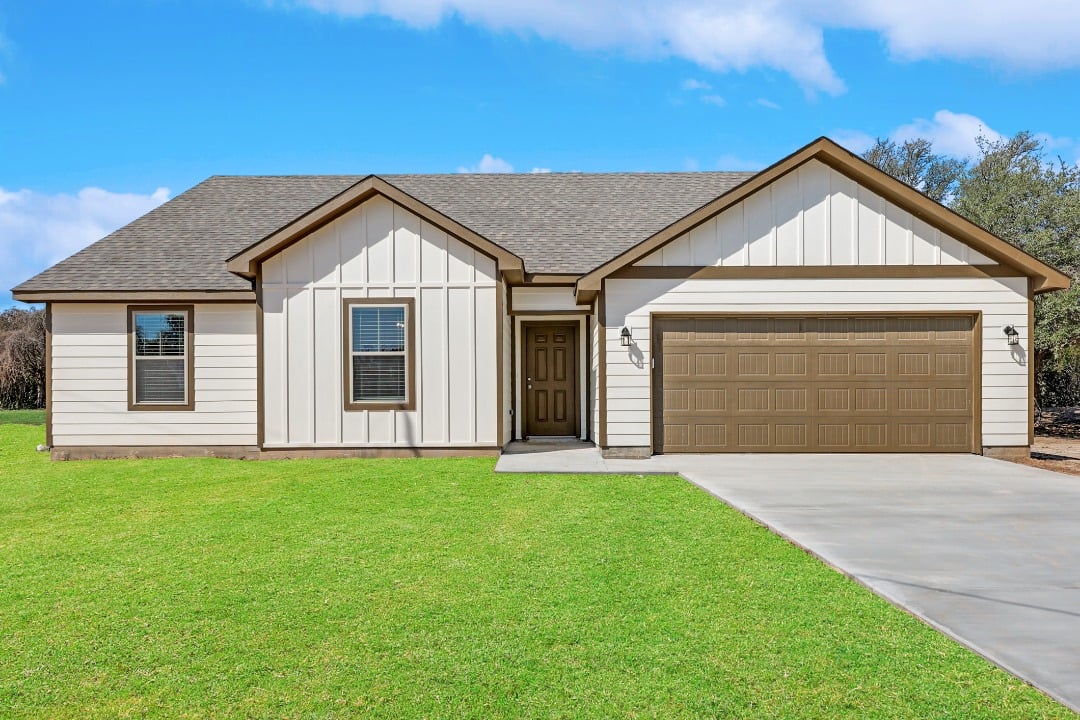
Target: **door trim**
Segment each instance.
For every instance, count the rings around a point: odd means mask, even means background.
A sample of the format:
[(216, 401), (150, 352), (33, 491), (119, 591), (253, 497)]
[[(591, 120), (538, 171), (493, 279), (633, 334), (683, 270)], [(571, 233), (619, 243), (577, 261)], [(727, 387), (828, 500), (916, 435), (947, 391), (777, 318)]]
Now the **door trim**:
[[(575, 415), (574, 432), (569, 436), (580, 440), (582, 417), (581, 402), (582, 382), (580, 365), (581, 345), (581, 324), (577, 319), (570, 321), (565, 320), (521, 321), (521, 349), (519, 361), (520, 383), (517, 389), (520, 393), (522, 414), (520, 424), (522, 440), (528, 440), (529, 395), (525, 385), (527, 376), (528, 340), (528, 329), (538, 327), (564, 327), (573, 328), (575, 340), (575, 351), (573, 361), (574, 391), (573, 404)], [(537, 435), (536, 437), (565, 437), (563, 436), (547, 436)]]
[[(982, 454), (982, 404), (983, 344), (982, 340), (983, 310), (883, 310), (823, 311), (819, 312), (798, 310), (786, 311), (716, 312), (703, 311), (689, 312), (649, 312), (650, 358), (656, 357), (662, 345), (662, 339), (656, 331), (656, 321), (660, 319), (706, 317), (727, 318), (820, 317), (878, 317), (897, 318), (917, 316), (930, 317), (963, 317), (973, 319), (971, 352), (973, 357), (971, 372), (972, 378), (972, 454)], [(650, 448), (653, 454), (663, 454), (656, 429), (657, 410), (662, 410), (662, 378), (657, 376), (662, 370), (662, 363), (652, 362), (649, 374)], [(1029, 387), (1029, 396), (1034, 390)]]

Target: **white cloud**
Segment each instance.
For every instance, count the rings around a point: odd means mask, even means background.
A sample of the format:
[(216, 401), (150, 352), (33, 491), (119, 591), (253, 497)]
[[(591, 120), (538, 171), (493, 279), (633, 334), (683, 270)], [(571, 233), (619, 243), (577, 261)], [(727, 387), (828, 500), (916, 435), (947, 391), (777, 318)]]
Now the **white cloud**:
[(890, 0), (846, 0), (851, 26), (878, 32), (884, 37), (889, 52), (897, 59), (912, 60), (943, 58), (963, 61), (981, 60), (1012, 69), (1033, 70), (1055, 69), (1080, 65), (1080, 44), (1075, 30), (1080, 22), (1080, 5), (1073, 0), (1041, 0), (1036, 3), (1018, 0), (911, 0), (901, 3)]
[[(514, 168), (512, 164), (498, 157), (488, 154), (484, 154), (480, 161), (470, 166), (458, 166), (457, 173), (514, 173)], [(550, 168), (536, 166), (527, 172), (531, 174), (544, 174), (553, 172)]]
[[(993, 141), (1001, 140), (1004, 136), (979, 117), (964, 113), (957, 113), (944, 108), (934, 113), (931, 119), (919, 118), (899, 126), (885, 135), (888, 139), (898, 143), (918, 138), (930, 140), (936, 152), (960, 159), (971, 158), (979, 152), (977, 138), (981, 136)], [(840, 129), (829, 134), (832, 139), (850, 151), (862, 154), (874, 144), (876, 137), (860, 130)]]
[(490, 154), (484, 154), (479, 162), (471, 166), (461, 166), (457, 169), (459, 173), (513, 173), (513, 166), (509, 163), (501, 158), (495, 157)]
[[(450, 17), (491, 30), (531, 34), (587, 50), (620, 50), (641, 58), (677, 57), (714, 72), (743, 71), (761, 66), (787, 73), (810, 92), (841, 93), (844, 87), (824, 55), (822, 26), (809, 21), (807, 13), (782, 0), (733, 0), (722, 4), (705, 0), (496, 0), (294, 0), (322, 12), (355, 17), (378, 15), (389, 17), (416, 28), (431, 28)], [(811, 6), (816, 0), (801, 0)]]
[(677, 57), (718, 73), (764, 67), (787, 73), (808, 92), (843, 93), (844, 85), (827, 58), (823, 31), (850, 28), (879, 34), (893, 59), (905, 61), (940, 58), (962, 61), (986, 61), (1009, 69), (1046, 70), (1080, 66), (1080, 42), (1076, 42), (1076, 28), (1080, 23), (1080, 4), (1072, 0), (1043, 0), (1034, 4), (1027, 0), (910, 0), (901, 3), (892, 0), (737, 0), (520, 0), (291, 0), (322, 12), (348, 16), (383, 15), (417, 28), (432, 28), (449, 17), (496, 31), (529, 33), (584, 49), (616, 49), (641, 57)]
[(715, 94), (706, 94), (701, 96), (701, 101), (707, 104), (711, 104), (720, 107), (726, 105), (726, 101), (722, 96)]
[[(993, 128), (984, 120), (974, 115), (942, 109), (935, 112), (931, 119), (917, 118), (911, 122), (900, 125), (885, 135), (888, 139), (898, 143), (918, 138), (928, 139), (932, 144), (934, 151), (959, 159), (970, 159), (980, 154), (977, 138), (982, 137), (993, 142), (1004, 140), (1006, 136)], [(874, 143), (876, 138), (862, 131), (845, 129), (832, 132), (829, 136), (836, 142), (855, 153), (866, 152)], [(1077, 141), (1070, 137), (1059, 137), (1038, 131), (1035, 136), (1051, 154), (1056, 153), (1068, 158), (1077, 155)]]
[(684, 80), (681, 84), (682, 89), (686, 91), (709, 90), (713, 87), (709, 83), (692, 78), (689, 78)]
[(769, 109), (776, 110), (780, 110), (781, 106), (774, 102), (765, 98), (757, 98), (755, 102), (756, 104)]
[(935, 151), (959, 158), (969, 158), (979, 153), (976, 138), (981, 136), (993, 141), (1001, 140), (1004, 136), (991, 128), (985, 121), (973, 115), (953, 112), (944, 108), (936, 112), (931, 120), (920, 118), (897, 128), (888, 136), (897, 142), (918, 138), (924, 138), (932, 142)]
[(170, 193), (167, 188), (159, 188), (150, 194), (116, 193), (89, 186), (74, 194), (45, 194), (28, 190), (6, 191), (0, 187), (0, 257), (5, 259), (0, 265), (0, 305), (4, 304), (9, 289), (51, 265), (67, 257), (168, 200)]
[(758, 171), (766, 167), (766, 163), (751, 160), (747, 160), (731, 154), (727, 154), (719, 157), (716, 164), (717, 169), (723, 171)]
[(876, 140), (873, 136), (861, 131), (855, 130), (838, 130), (829, 134), (830, 139), (853, 153), (860, 154), (871, 148)]

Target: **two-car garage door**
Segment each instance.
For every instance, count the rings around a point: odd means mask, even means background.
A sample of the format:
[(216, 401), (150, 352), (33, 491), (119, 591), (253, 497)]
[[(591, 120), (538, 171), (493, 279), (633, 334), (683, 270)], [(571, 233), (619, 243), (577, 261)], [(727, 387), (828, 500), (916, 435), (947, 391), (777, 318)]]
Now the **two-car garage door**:
[(653, 421), (655, 450), (662, 452), (972, 452), (976, 447), (977, 347), (976, 317), (970, 316), (831, 316), (742, 316), (654, 317), (654, 396)]

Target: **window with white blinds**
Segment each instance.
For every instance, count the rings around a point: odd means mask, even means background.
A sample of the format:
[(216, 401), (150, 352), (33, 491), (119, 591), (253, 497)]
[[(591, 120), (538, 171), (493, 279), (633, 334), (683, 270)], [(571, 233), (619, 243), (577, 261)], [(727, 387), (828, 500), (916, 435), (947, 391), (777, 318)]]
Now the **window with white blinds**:
[(409, 359), (411, 332), (410, 304), (374, 304), (348, 304), (348, 333), (350, 394), (348, 399), (355, 405), (405, 404), (409, 402)]
[(133, 367), (132, 378), (134, 405), (146, 405), (187, 406), (189, 401), (188, 374), (189, 353), (188, 340), (189, 311), (172, 310), (164, 311), (133, 310), (131, 314), (132, 334), (132, 357)]

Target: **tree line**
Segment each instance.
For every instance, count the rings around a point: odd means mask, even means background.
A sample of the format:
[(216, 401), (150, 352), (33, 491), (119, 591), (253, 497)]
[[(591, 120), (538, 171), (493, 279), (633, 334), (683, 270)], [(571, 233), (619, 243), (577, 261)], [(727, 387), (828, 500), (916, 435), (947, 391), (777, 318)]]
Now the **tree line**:
[(45, 403), (45, 374), (46, 370), (45, 343), (45, 314), (43, 310), (11, 308), (0, 313), (0, 409), (22, 409), (43, 407)]
[(978, 151), (973, 158), (960, 160), (937, 153), (929, 139), (914, 139), (899, 143), (880, 138), (863, 155), (864, 159), (996, 235), (1072, 277), (1075, 284), (1068, 290), (1035, 296), (1034, 358), (1037, 398), (1041, 405), (1080, 406), (1080, 284), (1076, 283), (1080, 262), (1080, 166), (1047, 155), (1044, 143), (1026, 130), (1008, 139), (977, 138)]

